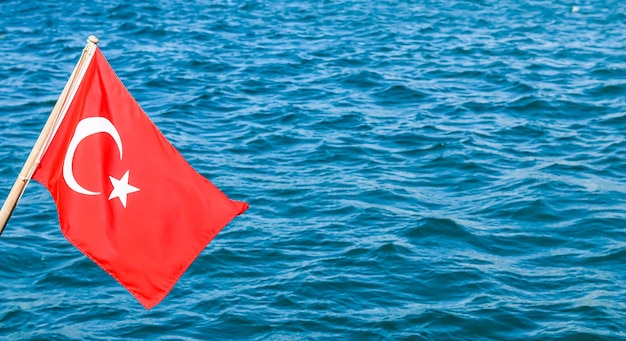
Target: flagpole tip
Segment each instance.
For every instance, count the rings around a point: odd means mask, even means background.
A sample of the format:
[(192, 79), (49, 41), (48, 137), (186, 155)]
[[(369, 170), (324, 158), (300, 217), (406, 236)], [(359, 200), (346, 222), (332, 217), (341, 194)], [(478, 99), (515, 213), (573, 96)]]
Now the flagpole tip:
[(94, 44), (98, 44), (99, 40), (95, 35), (90, 35), (87, 40), (87, 41), (92, 43)]

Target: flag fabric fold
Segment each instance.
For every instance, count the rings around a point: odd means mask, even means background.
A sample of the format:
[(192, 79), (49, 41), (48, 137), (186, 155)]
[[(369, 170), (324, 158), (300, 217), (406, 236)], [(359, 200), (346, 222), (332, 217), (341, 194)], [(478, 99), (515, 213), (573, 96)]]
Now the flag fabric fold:
[(230, 199), (208, 180), (195, 171), (154, 125), (116, 75), (97, 47), (72, 97), (66, 112), (55, 128), (55, 132), (42, 155), (32, 177), (48, 189), (57, 207), (61, 231), (70, 242), (120, 283), (148, 310), (156, 305), (167, 295), (185, 271), (225, 225), (248, 208), (246, 203)]

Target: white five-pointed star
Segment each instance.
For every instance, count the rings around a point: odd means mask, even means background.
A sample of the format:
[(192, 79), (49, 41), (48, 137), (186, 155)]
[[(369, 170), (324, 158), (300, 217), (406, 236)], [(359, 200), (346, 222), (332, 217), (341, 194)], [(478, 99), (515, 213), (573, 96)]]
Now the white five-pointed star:
[(129, 169), (119, 180), (109, 176), (111, 183), (113, 186), (113, 190), (109, 196), (109, 200), (116, 198), (119, 198), (124, 208), (126, 208), (127, 196), (130, 193), (136, 192), (140, 189), (128, 184), (129, 173)]

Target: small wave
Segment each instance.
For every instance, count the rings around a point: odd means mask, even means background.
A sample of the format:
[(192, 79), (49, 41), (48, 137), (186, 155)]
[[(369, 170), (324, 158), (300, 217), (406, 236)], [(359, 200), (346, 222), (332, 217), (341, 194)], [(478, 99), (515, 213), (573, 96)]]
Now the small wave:
[(427, 98), (429, 96), (426, 93), (416, 90), (404, 85), (392, 85), (384, 90), (375, 92), (371, 95), (376, 99), (378, 104), (383, 105), (407, 105), (419, 103)]

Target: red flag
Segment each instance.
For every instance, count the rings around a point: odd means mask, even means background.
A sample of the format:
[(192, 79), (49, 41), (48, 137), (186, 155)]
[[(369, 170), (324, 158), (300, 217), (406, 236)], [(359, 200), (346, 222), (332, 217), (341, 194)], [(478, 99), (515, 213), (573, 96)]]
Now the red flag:
[(158, 130), (118, 78), (98, 48), (96, 48), (67, 110), (33, 174), (33, 178), (45, 186), (50, 192), (56, 204), (62, 232), (70, 242), (117, 280), (147, 309), (156, 305), (166, 296), (193, 261), (225, 225), (248, 208), (246, 203), (231, 200), (209, 181), (196, 172)]

